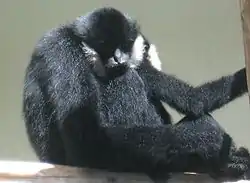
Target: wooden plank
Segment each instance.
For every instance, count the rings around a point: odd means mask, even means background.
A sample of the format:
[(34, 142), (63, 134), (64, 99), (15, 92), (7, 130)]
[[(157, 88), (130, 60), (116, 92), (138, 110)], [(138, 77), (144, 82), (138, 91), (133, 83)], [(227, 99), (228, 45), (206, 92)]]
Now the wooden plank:
[[(91, 169), (76, 168), (65, 166), (55, 165), (43, 163), (35, 162), (9, 161), (0, 161), (0, 182), (10, 183), (14, 182), (25, 183), (36, 183), (40, 182), (57, 183), (92, 183), (153, 183), (147, 176), (140, 174), (116, 173), (110, 172)], [(180, 174), (174, 174), (168, 183), (215, 183), (215, 181), (208, 176), (204, 174), (186, 173)], [(240, 183), (247, 182), (245, 183), (250, 183), (250, 181), (237, 181)]]
[(242, 27), (243, 41), (244, 47), (245, 61), (247, 74), (248, 86), (248, 91), (250, 91), (250, 0), (239, 0), (240, 6), (241, 17)]

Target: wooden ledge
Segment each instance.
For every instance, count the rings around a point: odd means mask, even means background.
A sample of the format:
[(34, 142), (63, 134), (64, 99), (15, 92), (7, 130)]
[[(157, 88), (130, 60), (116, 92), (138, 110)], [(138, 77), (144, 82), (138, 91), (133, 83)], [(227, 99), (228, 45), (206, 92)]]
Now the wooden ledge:
[[(43, 163), (33, 162), (11, 161), (0, 161), (0, 182), (8, 183), (15, 182), (35, 183), (39, 182), (58, 183), (93, 183), (153, 183), (147, 176), (141, 174), (141, 175), (108, 172), (91, 169), (86, 169), (76, 168), (65, 166), (55, 165)], [(169, 181), (169, 183), (204, 183), (214, 183), (215, 181), (205, 174), (187, 173), (181, 174), (174, 174)], [(250, 181), (239, 180), (235, 182), (242, 183), (250, 183)]]
[(250, 0), (239, 0), (240, 8), (240, 16), (241, 16), (243, 40), (244, 48), (245, 59), (247, 75), (248, 85), (248, 91), (250, 91)]

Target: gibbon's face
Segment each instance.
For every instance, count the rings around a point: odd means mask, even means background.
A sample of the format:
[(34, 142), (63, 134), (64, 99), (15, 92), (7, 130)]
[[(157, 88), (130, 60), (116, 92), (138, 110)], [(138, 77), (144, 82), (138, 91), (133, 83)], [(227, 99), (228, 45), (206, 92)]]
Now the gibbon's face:
[[(114, 56), (109, 59), (107, 65), (111, 66), (112, 67), (126, 62), (130, 69), (131, 68), (135, 69), (140, 66), (141, 63), (146, 60), (156, 69), (161, 72), (161, 62), (158, 55), (155, 44), (151, 44), (140, 34), (135, 38), (134, 42), (130, 43), (127, 48), (121, 47), (117, 48), (114, 53)], [(90, 57), (90, 61), (92, 64), (94, 70), (97, 75), (102, 77), (106, 75), (106, 71), (105, 67), (101, 61), (98, 53), (87, 45), (83, 43), (84, 47), (83, 46), (85, 53), (87, 53)]]
[[(117, 64), (127, 62), (130, 68), (136, 68), (146, 59), (150, 62), (153, 67), (160, 71), (161, 69), (161, 62), (158, 55), (155, 45), (148, 43), (148, 42), (143, 36), (139, 34), (136, 38), (134, 42), (131, 44), (130, 49), (118, 48), (116, 50), (114, 54), (114, 58), (117, 58), (112, 60), (111, 59), (112, 64)], [(122, 51), (125, 50), (127, 51)]]

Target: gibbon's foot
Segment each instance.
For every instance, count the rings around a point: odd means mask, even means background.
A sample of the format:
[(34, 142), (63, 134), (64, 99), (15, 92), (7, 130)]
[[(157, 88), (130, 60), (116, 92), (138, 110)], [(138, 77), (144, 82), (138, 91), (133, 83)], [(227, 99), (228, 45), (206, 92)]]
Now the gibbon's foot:
[(240, 147), (240, 148), (236, 150), (230, 155), (229, 156), (229, 162), (224, 166), (220, 170), (220, 172), (216, 172), (216, 175), (210, 175), (214, 178), (217, 179), (223, 179), (223, 180), (227, 179), (231, 181), (234, 180), (241, 179), (250, 180), (250, 156), (249, 152), (246, 148), (242, 147)]

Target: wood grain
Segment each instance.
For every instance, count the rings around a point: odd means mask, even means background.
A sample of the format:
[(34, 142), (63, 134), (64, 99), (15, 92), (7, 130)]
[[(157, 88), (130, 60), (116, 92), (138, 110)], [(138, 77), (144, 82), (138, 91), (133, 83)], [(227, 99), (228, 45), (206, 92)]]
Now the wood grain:
[[(103, 171), (92, 169), (87, 169), (56, 165), (50, 164), (35, 162), (9, 161), (0, 161), (0, 182), (10, 183), (14, 182), (25, 183), (38, 183), (42, 182), (55, 183), (102, 183), (153, 183), (146, 175), (140, 174), (136, 174), (118, 173)], [(205, 174), (187, 173), (182, 173), (178, 174), (173, 174), (169, 182), (170, 183), (215, 183), (215, 181)], [(237, 181), (240, 183), (247, 182), (245, 183), (250, 183), (250, 181)], [(224, 180), (219, 182), (225, 182)]]
[(244, 48), (245, 61), (247, 74), (248, 86), (248, 91), (250, 91), (250, 0), (239, 0), (240, 6), (240, 10), (241, 16), (243, 40)]

